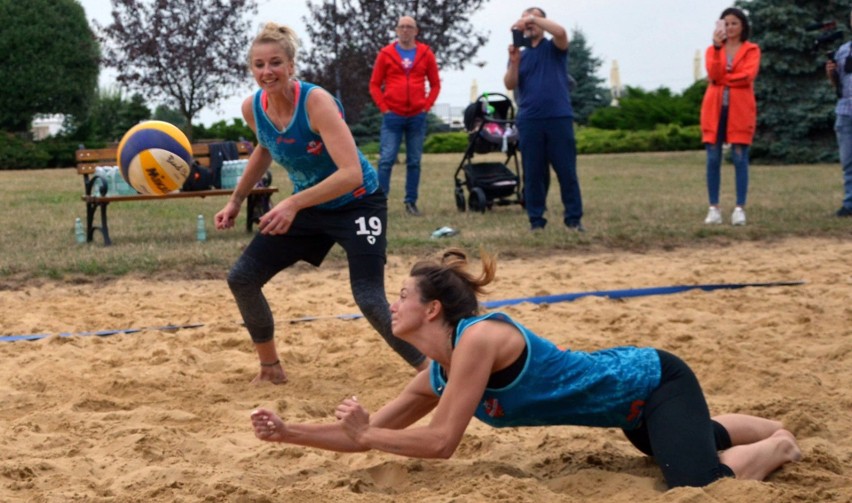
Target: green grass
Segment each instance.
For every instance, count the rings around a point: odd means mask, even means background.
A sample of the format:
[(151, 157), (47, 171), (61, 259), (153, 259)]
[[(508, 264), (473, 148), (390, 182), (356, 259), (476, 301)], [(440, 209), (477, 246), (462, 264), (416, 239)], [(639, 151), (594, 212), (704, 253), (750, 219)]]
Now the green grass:
[[(751, 169), (747, 227), (737, 228), (726, 225), (709, 227), (702, 224), (706, 211), (703, 151), (668, 153), (585, 155), (577, 160), (584, 201), (586, 234), (568, 233), (561, 224), (562, 208), (554, 176), (548, 202), (550, 223), (544, 233), (529, 233), (526, 216), (520, 205), (497, 206), (485, 213), (458, 212), (453, 194), (455, 173), (461, 154), (424, 155), (419, 204), (426, 216), (414, 219), (404, 214), (402, 201), (405, 165), (395, 166), (389, 205), (389, 254), (417, 256), (452, 244), (475, 250), (482, 246), (503, 256), (531, 256), (611, 250), (648, 251), (690, 246), (726, 246), (741, 241), (770, 241), (794, 236), (848, 238), (852, 235), (852, 220), (833, 217), (843, 194), (840, 168), (832, 164), (773, 166), (755, 165)], [(0, 288), (12, 287), (36, 278), (90, 281), (95, 277), (113, 277), (131, 274), (162, 277), (222, 278), (249, 240), (241, 214), (238, 228), (224, 233), (212, 230), (212, 217), (226, 201), (224, 197), (110, 204), (108, 212), (113, 247), (104, 247), (98, 234), (94, 244), (76, 245), (73, 232), (74, 217), (85, 218), (82, 181), (73, 169), (22, 171), (0, 171), (0, 189), (4, 210), (0, 216), (2, 251), (0, 255)], [(722, 207), (727, 222), (734, 202), (733, 169), (728, 163), (723, 170)], [(282, 191), (273, 198), (278, 201), (291, 191), (284, 172), (275, 167), (274, 182)], [(202, 213), (208, 224), (208, 241), (195, 242), (196, 217)], [(431, 232), (444, 225), (460, 230), (459, 236), (432, 240)], [(498, 154), (475, 157), (475, 161), (503, 160)], [(340, 260), (343, 252), (335, 246), (329, 259)]]

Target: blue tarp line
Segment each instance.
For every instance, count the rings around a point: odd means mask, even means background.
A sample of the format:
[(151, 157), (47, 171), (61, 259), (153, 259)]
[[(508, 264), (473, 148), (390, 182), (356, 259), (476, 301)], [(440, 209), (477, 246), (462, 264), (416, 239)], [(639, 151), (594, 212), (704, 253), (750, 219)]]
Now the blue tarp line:
[[(689, 285), (603, 291), (593, 291), (511, 299), (481, 302), (483, 306), (490, 309), (524, 303), (542, 304), (572, 301), (584, 297), (594, 296), (617, 299), (644, 296), (673, 294), (698, 289), (705, 291), (710, 291), (724, 289), (738, 289), (748, 287), (766, 287), (795, 286), (804, 284), (804, 281), (780, 281), (779, 282), (751, 283), (719, 284)], [(337, 319), (348, 320), (362, 318), (361, 314), (345, 314), (340, 315), (321, 317), (306, 317), (289, 320), (290, 323), (305, 322), (326, 319)]]
[[(593, 291), (552, 295), (489, 301), (482, 302), (483, 306), (490, 309), (524, 303), (531, 303), (536, 304), (566, 302), (589, 296), (617, 299), (643, 296), (675, 294), (691, 290), (697, 290), (710, 291), (724, 289), (737, 289), (749, 287), (774, 287), (803, 285), (805, 281), (780, 281), (778, 282), (721, 284), (689, 285), (601, 291)], [(107, 336), (119, 334), (129, 334), (139, 332), (143, 330), (173, 330), (202, 327), (202, 324), (153, 327), (145, 329), (107, 330), (100, 331), (71, 333), (67, 332), (58, 334), (61, 337), (97, 335), (95, 336)], [(330, 316), (311, 316), (287, 320), (291, 323), (305, 322), (328, 319), (353, 320), (363, 318), (362, 314), (343, 314)], [(7, 342), (25, 340), (35, 340), (51, 336), (53, 334), (31, 334), (21, 335), (0, 336), (0, 342)]]
[[(188, 325), (170, 325), (158, 327), (139, 328), (135, 328), (116, 330), (109, 330), (82, 332), (66, 332), (55, 334), (59, 337), (86, 336), (108, 336), (120, 334), (131, 334), (140, 332), (144, 330), (152, 330), (173, 331), (183, 329), (197, 328), (203, 326), (203, 324), (190, 324)], [(52, 336), (54, 334), (43, 333), (39, 334), (32, 334), (18, 335), (0, 336), (0, 342), (9, 342), (25, 340), (36, 340)]]
[(616, 299), (644, 296), (673, 294), (698, 289), (705, 291), (710, 291), (722, 289), (738, 289), (748, 287), (764, 287), (795, 286), (804, 284), (804, 281), (790, 281), (788, 282), (751, 283), (727, 284), (712, 284), (657, 287), (603, 291), (594, 291), (522, 298), (483, 302), (482, 305), (487, 308), (494, 308), (514, 305), (526, 302), (537, 304), (572, 301), (579, 298), (592, 296)]

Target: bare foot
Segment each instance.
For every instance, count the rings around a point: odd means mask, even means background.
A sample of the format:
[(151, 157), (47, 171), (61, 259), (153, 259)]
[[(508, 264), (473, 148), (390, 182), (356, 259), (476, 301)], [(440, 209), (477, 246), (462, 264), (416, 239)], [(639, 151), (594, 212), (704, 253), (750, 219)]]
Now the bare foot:
[(801, 460), (802, 456), (801, 451), (792, 432), (785, 429), (781, 429), (774, 433), (770, 438), (777, 437), (782, 440), (783, 447), (787, 450), (787, 454), (790, 462), (797, 462)]
[(757, 480), (762, 480), (772, 472), (789, 462), (795, 462), (801, 460), (801, 451), (796, 442), (794, 435), (786, 430), (782, 429), (777, 431), (767, 438), (758, 442), (733, 447), (721, 453), (720, 460), (732, 469), (738, 479)]
[(279, 384), (285, 384), (288, 380), (287, 376), (283, 368), (279, 363), (270, 367), (262, 366), (259, 373), (251, 382), (252, 384), (259, 385), (264, 383)]

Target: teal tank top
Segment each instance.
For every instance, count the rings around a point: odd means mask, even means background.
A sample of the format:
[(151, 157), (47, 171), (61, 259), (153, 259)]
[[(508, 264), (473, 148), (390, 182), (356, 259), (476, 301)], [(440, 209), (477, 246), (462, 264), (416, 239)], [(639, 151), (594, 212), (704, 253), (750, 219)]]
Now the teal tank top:
[[(269, 151), (273, 159), (285, 168), (296, 193), (316, 185), (335, 172), (337, 168), (327, 151), (320, 136), (311, 130), (306, 104), (309, 94), (316, 91), (323, 92), (322, 88), (313, 84), (301, 81), (296, 81), (298, 97), (293, 117), (284, 130), (279, 130), (265, 112), (263, 104), (263, 90), (258, 90), (254, 96), (253, 109), (258, 142)], [(363, 179), (363, 185), (351, 192), (315, 206), (319, 208), (328, 209), (338, 208), (379, 190), (378, 176), (376, 171), (359, 149), (358, 151)], [(343, 112), (341, 104), (335, 99), (342, 116)]]
[[(481, 421), (495, 427), (565, 425), (634, 428), (640, 425), (645, 400), (659, 384), (661, 375), (659, 358), (655, 348), (620, 347), (591, 352), (583, 352), (561, 349), (551, 342), (538, 336), (504, 313), (496, 312), (461, 320), (454, 334), (456, 345), (467, 328), (483, 320), (493, 320), (513, 324), (522, 334), (527, 344), (527, 358), (522, 370), (515, 380), (506, 386), (498, 389), (486, 388), (474, 416)], [(446, 385), (445, 373), (439, 364), (433, 361), (430, 370), (430, 383), (436, 395), (441, 396)]]

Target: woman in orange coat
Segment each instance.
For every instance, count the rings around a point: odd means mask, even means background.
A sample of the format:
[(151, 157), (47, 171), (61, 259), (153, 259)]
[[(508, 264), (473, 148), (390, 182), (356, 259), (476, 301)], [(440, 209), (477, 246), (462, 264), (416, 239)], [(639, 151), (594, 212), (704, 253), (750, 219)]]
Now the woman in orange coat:
[(707, 150), (707, 167), (706, 172), (709, 206), (705, 224), (722, 224), (722, 218), (719, 206), (719, 198), (721, 175), (722, 147), (726, 142), (731, 145), (732, 159), (735, 169), (736, 193), (736, 206), (731, 217), (732, 225), (743, 225), (747, 222), (744, 209), (748, 188), (749, 150), (755, 132), (757, 111), (753, 85), (760, 66), (760, 47), (748, 41), (750, 29), (748, 20), (743, 12), (735, 7), (723, 10), (713, 35), (713, 44), (707, 49), (705, 57), (708, 79), (708, 86), (702, 103), (701, 116), (702, 140)]

